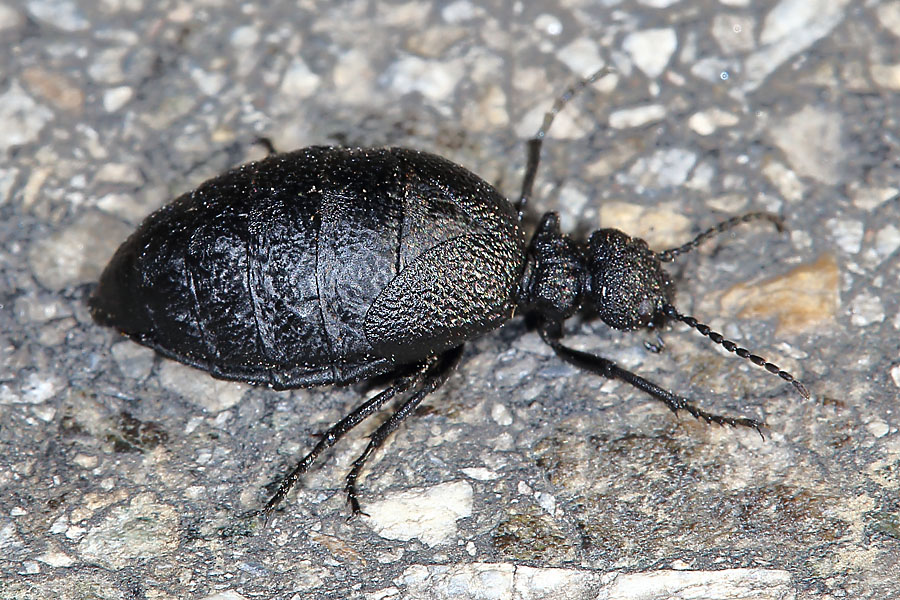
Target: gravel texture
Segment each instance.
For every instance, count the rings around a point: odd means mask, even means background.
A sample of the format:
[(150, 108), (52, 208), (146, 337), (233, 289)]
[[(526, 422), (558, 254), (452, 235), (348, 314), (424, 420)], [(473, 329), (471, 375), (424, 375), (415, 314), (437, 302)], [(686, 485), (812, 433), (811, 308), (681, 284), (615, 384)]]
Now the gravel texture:
[[(900, 309), (900, 101), (900, 0), (564, 0), (543, 2), (297, 1), (0, 0), (0, 599), (495, 598), (499, 599), (580, 598), (887, 598), (900, 596)], [(783, 235), (762, 224), (746, 225), (675, 263), (679, 308), (796, 374), (815, 395), (804, 401), (790, 385), (723, 351), (682, 325), (665, 328), (663, 352), (648, 352), (654, 333), (616, 333), (595, 321), (572, 319), (570, 344), (602, 354), (715, 412), (765, 419), (767, 435), (697, 423), (631, 388), (564, 366), (520, 319), (468, 345), (460, 369), (372, 459), (362, 481), (363, 517), (348, 522), (342, 479), (381, 417), (364, 423), (324, 457), (266, 525), (249, 516), (323, 430), (372, 392), (363, 385), (279, 392), (221, 381), (167, 360), (91, 322), (84, 299), (117, 246), (150, 211), (231, 166), (264, 156), (260, 135), (285, 150), (312, 144), (401, 145), (439, 153), (469, 168), (514, 198), (525, 163), (524, 143), (561, 90), (606, 63), (617, 70), (567, 104), (548, 137), (529, 222), (546, 210), (559, 211), (564, 228), (581, 236), (601, 226), (617, 226), (662, 250), (727, 217), (754, 209), (780, 212), (790, 227)]]

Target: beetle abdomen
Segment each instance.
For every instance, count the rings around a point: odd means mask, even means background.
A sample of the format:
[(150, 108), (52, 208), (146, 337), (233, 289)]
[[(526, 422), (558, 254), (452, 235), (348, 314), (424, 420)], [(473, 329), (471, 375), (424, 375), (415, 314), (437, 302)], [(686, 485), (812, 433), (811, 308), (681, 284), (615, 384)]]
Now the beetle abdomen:
[[(390, 370), (397, 362), (413, 361), (494, 328), (512, 313), (512, 293), (523, 263), (524, 242), (512, 207), (491, 187), (461, 167), (435, 156), (399, 149), (356, 150), (320, 147), (274, 156), (241, 167), (209, 181), (150, 216), (120, 248), (102, 276), (91, 303), (95, 317), (168, 356), (206, 370), (219, 377), (290, 387), (349, 381)], [(379, 336), (380, 329), (366, 326), (366, 317), (387, 287), (405, 269), (425, 257), (442, 256), (433, 248), (471, 235), (486, 236), (491, 250), (481, 260), (503, 257), (503, 263), (483, 278), (494, 286), (480, 304), (452, 296), (455, 290), (472, 292), (462, 280), (454, 287), (452, 274), (465, 272), (466, 259), (451, 253), (443, 258), (446, 315), (405, 313), (407, 320), (441, 319), (456, 328), (418, 332), (395, 328), (408, 352), (396, 353), (396, 344)], [(384, 296), (413, 307), (418, 298), (396, 297), (397, 284)], [(416, 294), (416, 285), (400, 292)]]

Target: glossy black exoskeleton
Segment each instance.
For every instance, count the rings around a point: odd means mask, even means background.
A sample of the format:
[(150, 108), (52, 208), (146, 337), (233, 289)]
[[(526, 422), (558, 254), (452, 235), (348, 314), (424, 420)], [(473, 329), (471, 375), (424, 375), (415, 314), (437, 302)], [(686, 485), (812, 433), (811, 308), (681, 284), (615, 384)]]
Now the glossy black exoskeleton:
[(94, 318), (168, 357), (209, 372), (215, 377), (269, 385), (276, 389), (347, 383), (379, 375), (392, 375), (391, 384), (330, 428), (314, 448), (285, 479), (263, 510), (270, 513), (323, 451), (394, 396), (401, 398), (399, 408), (378, 428), (347, 476), (346, 490), (353, 514), (360, 513), (356, 482), (365, 460), (427, 395), (442, 385), (458, 362), (465, 342), (501, 326), (517, 312), (535, 315), (543, 339), (564, 360), (600, 375), (625, 380), (677, 411), (683, 409), (706, 422), (761, 428), (759, 420), (713, 415), (604, 358), (562, 344), (562, 323), (582, 308), (591, 310), (611, 327), (622, 330), (657, 326), (670, 319), (680, 320), (730, 350), (790, 382), (807, 398), (806, 388), (790, 375), (673, 308), (673, 283), (661, 265), (712, 236), (753, 219), (768, 219), (781, 228), (780, 218), (767, 213), (752, 213), (720, 223), (681, 247), (661, 252), (650, 251), (645, 242), (613, 229), (596, 230), (585, 244), (562, 234), (556, 213), (547, 213), (528, 244), (521, 220), (537, 171), (541, 143), (555, 115), (575, 92), (609, 72), (602, 70), (560, 95), (530, 146), (522, 194), (515, 207), (473, 173), (439, 156), (403, 149), (308, 148), (247, 164), (210, 180), (149, 216), (120, 248), (106, 268), (90, 301)]

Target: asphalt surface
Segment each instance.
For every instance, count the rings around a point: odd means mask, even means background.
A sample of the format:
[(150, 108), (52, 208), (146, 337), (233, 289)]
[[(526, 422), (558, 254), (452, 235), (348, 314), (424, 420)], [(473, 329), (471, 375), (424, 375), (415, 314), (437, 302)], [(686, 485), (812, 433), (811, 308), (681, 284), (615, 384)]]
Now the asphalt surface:
[[(0, 598), (887, 598), (900, 596), (900, 442), (897, 403), (900, 382), (900, 222), (898, 140), (900, 136), (900, 2), (850, 0), (549, 2), (264, 2), (260, 3), (26, 0), (0, 5)], [(548, 138), (527, 223), (532, 228), (544, 211), (558, 211), (565, 230), (583, 239), (594, 229), (615, 226), (664, 250), (735, 214), (766, 209), (784, 216), (787, 232), (754, 222), (714, 239), (671, 265), (679, 309), (796, 375), (813, 394), (807, 401), (791, 386), (677, 323), (660, 330), (664, 349), (652, 353), (656, 332), (619, 333), (586, 316), (568, 322), (569, 344), (604, 356), (713, 412), (765, 420), (764, 439), (751, 429), (704, 425), (630, 387), (566, 366), (520, 318), (467, 346), (459, 369), (372, 458), (361, 482), (364, 516), (349, 521), (342, 478), (386, 412), (362, 424), (322, 458), (266, 525), (252, 515), (321, 432), (385, 383), (281, 392), (218, 380), (160, 357), (91, 320), (85, 301), (112, 252), (147, 214), (213, 175), (266, 154), (261, 136), (283, 151), (314, 144), (411, 147), (440, 154), (474, 171), (511, 199), (519, 193), (526, 142), (563, 89), (607, 63), (617, 72), (585, 89), (562, 110)]]

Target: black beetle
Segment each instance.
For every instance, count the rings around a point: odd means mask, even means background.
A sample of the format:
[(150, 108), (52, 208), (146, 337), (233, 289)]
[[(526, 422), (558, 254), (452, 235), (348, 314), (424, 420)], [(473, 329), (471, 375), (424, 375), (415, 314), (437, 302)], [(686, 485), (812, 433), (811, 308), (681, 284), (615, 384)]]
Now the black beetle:
[(556, 213), (547, 213), (528, 244), (521, 219), (537, 173), (541, 144), (555, 116), (577, 91), (611, 71), (604, 68), (561, 94), (530, 144), (521, 197), (515, 207), (487, 183), (464, 168), (438, 156), (401, 148), (375, 149), (312, 147), (246, 164), (210, 180), (150, 215), (118, 250), (103, 273), (90, 301), (93, 317), (168, 357), (209, 372), (214, 377), (269, 385), (277, 390), (328, 384), (343, 384), (385, 374), (391, 384), (334, 425), (285, 479), (263, 510), (270, 514), (321, 452), (395, 396), (403, 398), (398, 409), (377, 429), (347, 476), (346, 491), (353, 515), (360, 513), (356, 482), (365, 461), (429, 393), (441, 386), (458, 363), (465, 342), (501, 326), (518, 311), (534, 318), (544, 341), (565, 361), (598, 374), (627, 381), (677, 411), (683, 409), (700, 420), (761, 430), (759, 420), (713, 415), (604, 358), (562, 344), (562, 322), (584, 307), (616, 330), (658, 326), (670, 319), (682, 321), (717, 343), (792, 383), (808, 399), (807, 389), (791, 375), (673, 308), (674, 285), (661, 266), (712, 236), (752, 219), (767, 219), (781, 229), (781, 219), (768, 213), (752, 213), (725, 221), (678, 248), (654, 253), (645, 242), (610, 228), (594, 232), (585, 245), (561, 233)]

